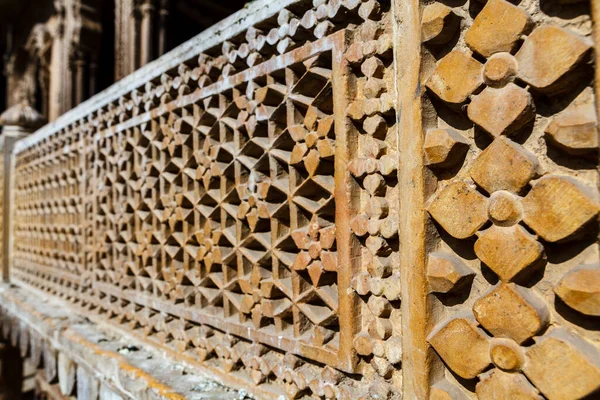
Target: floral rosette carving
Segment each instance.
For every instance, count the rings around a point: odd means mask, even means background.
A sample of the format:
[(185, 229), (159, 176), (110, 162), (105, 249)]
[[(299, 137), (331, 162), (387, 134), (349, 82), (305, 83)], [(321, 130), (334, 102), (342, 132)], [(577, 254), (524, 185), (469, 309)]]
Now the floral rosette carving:
[[(494, 137), (513, 134), (533, 119), (535, 115), (535, 108), (530, 90), (549, 95), (559, 93), (569, 88), (570, 74), (584, 61), (593, 45), (589, 40), (561, 27), (551, 26), (539, 26), (532, 30), (533, 22), (526, 11), (504, 0), (492, 0), (487, 3), (466, 33), (465, 42), (470, 49), (486, 60), (483, 64), (475, 58), (472, 52), (456, 49), (442, 58), (427, 82), (427, 88), (443, 101), (451, 106), (459, 106), (470, 100), (467, 109), (468, 118)], [(528, 35), (519, 48), (519, 43), (524, 35)]]
[[(568, 91), (581, 76), (578, 72), (588, 58), (592, 45), (590, 40), (562, 27), (536, 24), (525, 10), (504, 0), (488, 0), (463, 37), (470, 51), (456, 48), (441, 58), (426, 84), (429, 92), (449, 107), (464, 112), (473, 123), (494, 139), (468, 166), (466, 172), (442, 184), (428, 204), (428, 213), (444, 232), (459, 241), (476, 237), (473, 248), (475, 256), (499, 278), (496, 284), (469, 304), (470, 310), (459, 311), (435, 326), (426, 339), (451, 371), (462, 379), (477, 379), (476, 392), (478, 398), (567, 398), (585, 397), (599, 389), (600, 368), (597, 363), (598, 351), (578, 334), (554, 322), (547, 300), (541, 297), (539, 288), (526, 284), (533, 273), (545, 265), (547, 245), (574, 241), (587, 232), (600, 211), (599, 191), (575, 176), (544, 170), (535, 155), (511, 138), (537, 123), (535, 101)], [(597, 151), (597, 118), (591, 105), (574, 104), (551, 119), (545, 130), (547, 141), (572, 155)], [(592, 305), (599, 292), (584, 281), (598, 282), (598, 266), (585, 265), (570, 270), (554, 288), (556, 295), (570, 307), (586, 315), (596, 315), (600, 310)], [(441, 251), (430, 254), (427, 273), (431, 292), (443, 296), (452, 295), (472, 281), (475, 272), (452, 255)], [(463, 158), (469, 143), (456, 131), (447, 128), (428, 130), (425, 140), (426, 164), (433, 168), (450, 168)], [(423, 19), (423, 40), (430, 45), (445, 43), (455, 34), (457, 16), (450, 8), (436, 3), (427, 7)], [(445, 378), (433, 384), (433, 391), (461, 399), (462, 392)], [(559, 383), (571, 380), (578, 386), (566, 389)]]

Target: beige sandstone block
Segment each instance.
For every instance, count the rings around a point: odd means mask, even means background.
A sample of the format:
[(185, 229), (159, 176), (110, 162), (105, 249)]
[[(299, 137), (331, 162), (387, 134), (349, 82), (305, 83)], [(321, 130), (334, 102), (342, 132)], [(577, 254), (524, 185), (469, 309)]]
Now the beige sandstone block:
[(462, 239), (472, 236), (488, 220), (487, 211), (487, 200), (484, 196), (477, 192), (473, 186), (463, 181), (454, 181), (440, 191), (428, 208), (430, 214), (451, 236)]
[(457, 258), (450, 254), (438, 253), (431, 253), (429, 257), (427, 268), (428, 283), (432, 292), (445, 293), (462, 288), (474, 275), (474, 271), (467, 267)]
[(558, 328), (535, 341), (537, 343), (526, 352), (526, 363), (523, 370), (529, 379), (549, 400), (567, 400), (583, 398), (600, 388), (600, 353), (597, 348), (578, 336), (562, 328)]
[(469, 142), (464, 137), (454, 130), (449, 129), (431, 129), (426, 132), (424, 147), (426, 160), (427, 165), (442, 167), (450, 166), (456, 164), (465, 154), (469, 146)]
[(548, 92), (557, 89), (556, 84), (561, 84), (560, 90), (568, 84), (568, 80), (564, 82), (557, 82), (577, 66), (583, 59), (592, 46), (588, 39), (583, 38), (566, 29), (552, 25), (545, 25), (537, 28), (529, 35), (515, 56), (519, 64), (519, 77), (536, 89), (543, 92)]
[(517, 194), (528, 182), (539, 174), (539, 165), (536, 157), (521, 146), (506, 138), (499, 137), (494, 140), (477, 158), (471, 167), (470, 174), (473, 179), (476, 183), (490, 194), (499, 190), (506, 190)]
[(467, 45), (472, 49), (483, 56), (488, 57), (497, 52), (511, 52), (515, 47), (518, 41), (521, 37), (529, 28), (531, 24), (531, 20), (528, 14), (522, 9), (504, 0), (489, 0), (475, 19), (473, 24), (466, 34), (465, 39)]
[(509, 135), (517, 131), (533, 119), (535, 115), (533, 101), (529, 92), (513, 83), (509, 83), (501, 88), (488, 87), (479, 94), (473, 98), (467, 109), (468, 116), (473, 122), (494, 136), (505, 135)]
[(466, 101), (470, 95), (478, 89), (483, 83), (482, 71), (483, 65), (471, 57), (469, 53), (459, 50), (453, 50), (441, 60), (425, 85), (436, 94), (442, 100), (454, 104), (460, 104)]
[(582, 265), (577, 267), (570, 271), (565, 275), (554, 289), (555, 294), (570, 307), (575, 310), (583, 314), (591, 316), (600, 317), (600, 265), (596, 264), (594, 265)]
[(518, 400), (544, 400), (537, 389), (520, 373), (508, 373), (495, 369), (482, 375), (479, 382), (476, 386), (476, 393), (478, 400), (499, 400), (503, 399)]
[(502, 281), (510, 281), (537, 261), (542, 256), (543, 250), (543, 246), (529, 233), (520, 225), (504, 227), (494, 225), (483, 232), (478, 233), (479, 238), (473, 247), (478, 258), (497, 274)]
[(520, 344), (542, 331), (549, 323), (549, 313), (545, 303), (528, 289), (512, 284), (502, 283), (479, 299), (473, 306), (473, 312), (478, 322), (489, 332), (498, 338), (509, 338)]
[(474, 378), (487, 368), (491, 361), (489, 353), (489, 339), (480, 329), (476, 327), (474, 321), (464, 318), (454, 318), (438, 327), (430, 334), (427, 340), (433, 347), (446, 364), (457, 374), (466, 379), (470, 379)]
[(442, 44), (447, 42), (453, 38), (460, 24), (460, 18), (447, 6), (441, 3), (438, 2), (428, 5), (424, 8), (422, 16), (422, 41), (432, 44)]
[(568, 153), (575, 155), (587, 153), (594, 151), (598, 149), (598, 135), (597, 114), (593, 103), (570, 107), (553, 118), (545, 131), (551, 142), (563, 149)]
[(524, 214), (523, 221), (544, 239), (551, 242), (555, 242), (567, 238), (575, 233), (586, 223), (596, 217), (600, 209), (597, 189), (586, 186), (574, 178), (565, 176), (548, 175), (538, 181), (522, 202)]

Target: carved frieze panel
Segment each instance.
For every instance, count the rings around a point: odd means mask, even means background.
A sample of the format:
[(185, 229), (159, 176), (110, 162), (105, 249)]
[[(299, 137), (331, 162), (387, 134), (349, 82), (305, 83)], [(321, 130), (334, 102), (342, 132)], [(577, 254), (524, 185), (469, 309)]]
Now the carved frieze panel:
[(219, 30), (204, 48), (193, 39), (178, 64), (161, 58), (154, 71), (144, 67), (70, 116), (26, 140), (17, 153), (15, 260), (11, 275), (17, 283), (49, 292), (184, 362), (199, 365), (234, 386), (247, 389), (260, 398), (401, 398), (579, 398), (596, 395), (599, 389), (598, 316), (598, 147), (591, 16), (587, 4), (500, 0), (452, 2), (317, 0), (291, 2), (225, 34)]
[(345, 398), (349, 396), (397, 396), (401, 372), (398, 215), (397, 145), (392, 27), (389, 3), (373, 1), (314, 2), (312, 9), (300, 2), (156, 78), (18, 154), (18, 174), (28, 177), (18, 184), (18, 255), (12, 275), (15, 280), (58, 295), (183, 358), (223, 375), (234, 384), (251, 388), (262, 396)]
[[(451, 7), (440, 1), (426, 6), (423, 13), (423, 40), (432, 63), (423, 71), (427, 93), (426, 107), (435, 116), (425, 121), (425, 158), (431, 172), (432, 190), (425, 204), (436, 233), (430, 238), (434, 251), (428, 255), (427, 274), (435, 312), (427, 340), (447, 369), (433, 380), (432, 393), (463, 397), (473, 394), (480, 398), (581, 398), (598, 390), (600, 352), (592, 344), (599, 337), (590, 324), (597, 314), (598, 280), (597, 215), (600, 210), (598, 191), (598, 132), (593, 82), (591, 24), (587, 2), (566, 6), (525, 1), (519, 3), (491, 0), (486, 3), (468, 2), (463, 6)], [(459, 25), (465, 25), (464, 31), (457, 31)]]
[(14, 267), (12, 271), (17, 278), (19, 274), (36, 273), (46, 277), (47, 289), (55, 294), (61, 292), (62, 285), (76, 292), (79, 287), (80, 278), (84, 271), (82, 223), (84, 197), (81, 190), (85, 177), (81, 162), (80, 133), (72, 130), (64, 130), (29, 149), (19, 157), (16, 166), (14, 220)]

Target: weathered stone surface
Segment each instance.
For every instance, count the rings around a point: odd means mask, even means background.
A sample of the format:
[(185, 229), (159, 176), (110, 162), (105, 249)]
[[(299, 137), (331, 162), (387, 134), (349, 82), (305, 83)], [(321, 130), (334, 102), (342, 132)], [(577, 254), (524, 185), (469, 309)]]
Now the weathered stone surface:
[(431, 216), (451, 235), (457, 238), (462, 239), (472, 236), (487, 220), (487, 199), (476, 191), (474, 187), (465, 181), (453, 181), (441, 190), (439, 194), (434, 198), (428, 209)]
[(466, 101), (470, 95), (478, 89), (483, 84), (482, 71), (483, 67), (482, 64), (472, 58), (469, 53), (459, 50), (453, 50), (440, 61), (433, 73), (427, 81), (426, 86), (438, 97), (442, 100), (452, 104), (460, 104)]
[(488, 57), (497, 52), (511, 52), (515, 47), (518, 41), (531, 25), (531, 20), (528, 14), (519, 7), (504, 0), (489, 0), (483, 9), (477, 16), (473, 24), (466, 34), (465, 41), (469, 47), (483, 56)]
[(475, 252), (479, 259), (488, 266), (496, 273), (501, 280), (506, 281), (511, 281), (521, 273), (525, 274), (525, 270), (541, 258), (543, 251), (543, 246), (538, 242), (534, 236), (529, 233), (520, 225), (516, 225), (508, 227), (494, 226), (478, 234), (479, 237), (474, 247)]
[(459, 290), (473, 278), (474, 272), (458, 259), (450, 254), (440, 253), (430, 253), (427, 269), (427, 275), (430, 291), (438, 293), (447, 293), (455, 290)]
[(593, 103), (570, 107), (553, 118), (545, 131), (551, 142), (570, 154), (577, 155), (597, 151), (598, 147), (598, 127), (596, 110)]
[(77, 376), (76, 380), (77, 386), (77, 395), (87, 399), (97, 399), (99, 395), (100, 389), (99, 381), (88, 371), (83, 366), (78, 366), (77, 371)]
[(28, 101), (24, 99), (5, 110), (0, 115), (0, 125), (5, 126), (18, 126), (26, 129), (35, 130), (41, 127), (47, 122), (43, 116), (34, 108), (30, 105)]
[(572, 177), (548, 175), (537, 181), (533, 188), (523, 200), (524, 222), (544, 239), (551, 242), (559, 241), (567, 238), (572, 235), (586, 223), (595, 217), (600, 210), (597, 190), (587, 187)]
[(566, 29), (551, 25), (537, 27), (525, 40), (521, 48), (515, 56), (519, 64), (519, 77), (536, 89), (542, 92), (547, 92), (557, 89), (557, 84), (564, 88), (569, 82), (568, 78), (559, 82), (563, 78), (581, 62), (586, 54), (591, 48), (591, 43), (587, 40)]
[(555, 294), (570, 307), (575, 310), (585, 315), (600, 317), (600, 265), (597, 264), (593, 265), (582, 265), (575, 268), (568, 272), (560, 281), (554, 289)]
[(512, 83), (508, 83), (507, 85), (501, 88), (488, 87), (481, 93), (474, 97), (468, 107), (468, 116), (473, 122), (494, 136), (505, 135), (509, 135), (517, 131), (534, 118), (534, 110), (533, 101), (530, 94), (524, 89)]
[(478, 322), (490, 333), (499, 338), (509, 338), (520, 344), (537, 334), (545, 328), (549, 321), (549, 315), (547, 307), (544, 302), (529, 290), (513, 284), (502, 283), (480, 298), (473, 306), (473, 312)]
[(373, 345), (371, 340), (369, 336), (365, 334), (360, 334), (355, 337), (354, 342), (354, 348), (358, 354), (364, 356), (368, 356), (372, 354), (373, 350)]
[(428, 337), (428, 341), (448, 366), (457, 374), (466, 379), (470, 379), (474, 378), (485, 369), (491, 363), (489, 352), (489, 339), (480, 329), (475, 326), (474, 321), (464, 318), (454, 318), (436, 327)]
[[(257, 398), (383, 399), (472, 398), (545, 398), (524, 375), (524, 353), (550, 332), (543, 310), (552, 316), (552, 328), (565, 327), (598, 347), (593, 321), (588, 300), (561, 300), (551, 292), (575, 264), (597, 264), (597, 211), (576, 230), (588, 236), (569, 235), (553, 244), (536, 233), (523, 198), (535, 195), (536, 179), (547, 172), (576, 178), (596, 196), (598, 160), (593, 157), (569, 157), (546, 145), (546, 141), (577, 154), (589, 145), (565, 131), (583, 128), (586, 142), (591, 142), (590, 114), (566, 119), (570, 104), (597, 104), (591, 50), (543, 93), (522, 78), (523, 63), (514, 56), (535, 25), (571, 29), (592, 44), (595, 23), (586, 4), (566, 8), (550, 0), (392, 2), (379, 0), (252, 1), (246, 10), (188, 43), (17, 145), (15, 156), (15, 235), (11, 279), (72, 302), (60, 307), (68, 313), (81, 306), (87, 315), (142, 337), (138, 350), (131, 346), (138, 339), (116, 345), (108, 334), (94, 337), (85, 362), (95, 380), (131, 359), (150, 368), (134, 368), (100, 384), (77, 377), (77, 396), (119, 398), (123, 387), (131, 398), (208, 397), (186, 385), (199, 363), (224, 382), (236, 383)], [(22, 330), (29, 324), (12, 317), (6, 338), (39, 360)], [(62, 323), (54, 331), (64, 349), (75, 344), (62, 334), (73, 331), (73, 324)], [(589, 205), (566, 193), (576, 204), (566, 213), (577, 220)], [(58, 349), (45, 360), (50, 376), (56, 379)], [(50, 42), (38, 55), (52, 58), (61, 52)], [(562, 193), (547, 192), (536, 201), (552, 204)], [(569, 285), (567, 297), (582, 294), (581, 280)], [(94, 359), (111, 366), (96, 375)], [(541, 308), (526, 293), (544, 295)], [(46, 73), (43, 61), (27, 76)], [(547, 229), (554, 234), (567, 226), (561, 222)], [(161, 350), (150, 359), (145, 346)], [(157, 9), (148, 23), (165, 15)], [(557, 72), (535, 71), (539, 78)], [(0, 322), (8, 303), (1, 301)], [(163, 355), (182, 361), (173, 366)], [(553, 59), (561, 69), (562, 53)], [(538, 220), (552, 216), (540, 210)], [(232, 398), (217, 392), (214, 399)], [(158, 9), (166, 1), (152, 0)], [(48, 81), (38, 80), (43, 91)]]
[(422, 40), (427, 43), (434, 44), (442, 44), (447, 42), (453, 38), (456, 33), (460, 23), (460, 18), (447, 6), (441, 3), (433, 3), (426, 6), (423, 11), (422, 18)]
[(465, 154), (468, 149), (469, 145), (466, 139), (453, 129), (434, 129), (428, 130), (425, 137), (424, 150), (425, 150), (426, 162), (429, 165), (439, 167), (447, 167), (458, 163)]
[(594, 346), (572, 333), (562, 328), (553, 330), (548, 334), (536, 340), (536, 344), (527, 351), (524, 372), (530, 380), (549, 400), (565, 400), (585, 397), (600, 388), (600, 352)]
[(522, 374), (514, 373), (508, 373), (494, 369), (483, 374), (476, 386), (476, 395), (479, 400), (488, 400), (511, 399), (518, 400), (544, 400), (539, 392)]
[(58, 358), (58, 377), (60, 389), (63, 395), (67, 396), (71, 395), (75, 387), (76, 376), (76, 372), (77, 366), (69, 356), (63, 353), (59, 353)]
[(521, 146), (505, 138), (499, 137), (494, 140), (477, 158), (471, 167), (470, 174), (474, 181), (491, 195), (494, 191), (505, 190), (515, 193), (519, 193), (529, 182), (539, 174), (539, 165), (536, 157)]

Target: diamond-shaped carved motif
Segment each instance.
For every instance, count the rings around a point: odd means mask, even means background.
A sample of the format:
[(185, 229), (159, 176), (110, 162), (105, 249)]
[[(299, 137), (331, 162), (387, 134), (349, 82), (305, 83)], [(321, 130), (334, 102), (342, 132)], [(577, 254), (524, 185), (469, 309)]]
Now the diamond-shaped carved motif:
[(494, 136), (507, 135), (517, 131), (533, 119), (534, 115), (533, 101), (531, 96), (527, 91), (512, 83), (500, 88), (487, 87), (481, 93), (474, 97), (468, 107), (468, 117), (475, 123)]
[(535, 156), (519, 145), (508, 139), (502, 138), (496, 138), (477, 158), (471, 167), (470, 172), (471, 176), (475, 182), (490, 194), (499, 190), (505, 190), (517, 193), (528, 184), (530, 180), (536, 177), (539, 172), (538, 162)]
[(589, 41), (566, 29), (550, 25), (538, 27), (527, 37), (519, 51), (515, 56), (520, 66), (519, 77), (538, 90), (545, 92), (552, 90), (557, 82), (566, 75), (580, 63), (591, 47)]
[[(481, 63), (473, 59), (469, 53), (459, 50), (454, 50), (440, 61), (433, 73), (427, 82), (426, 86), (436, 94), (442, 100), (454, 104), (460, 104), (466, 101), (470, 95), (478, 89), (483, 84), (482, 71), (483, 67)], [(456, 71), (462, 71), (461, 74), (456, 74)]]
[(503, 283), (479, 299), (473, 306), (473, 313), (480, 324), (497, 338), (509, 338), (520, 344), (534, 336), (547, 326), (549, 319), (549, 315), (546, 305), (536, 295), (525, 289), (515, 285)]
[(570, 271), (562, 278), (554, 289), (555, 294), (570, 307), (575, 310), (585, 315), (600, 317), (600, 265), (595, 265), (585, 265), (579, 266)]
[(480, 329), (475, 326), (474, 322), (464, 318), (454, 318), (438, 327), (429, 335), (428, 341), (449, 367), (457, 374), (466, 379), (472, 379), (487, 368), (491, 361), (489, 354), (489, 339)]
[(480, 381), (476, 386), (476, 392), (477, 398), (481, 400), (510, 399), (533, 400), (542, 400), (543, 398), (538, 391), (522, 374), (508, 373), (495, 369), (484, 374), (480, 377)]
[(543, 253), (543, 246), (537, 241), (535, 237), (526, 231), (522, 226), (516, 225), (508, 227), (494, 226), (478, 234), (479, 237), (474, 247), (475, 252), (479, 259), (488, 266), (504, 281), (511, 281), (538, 260), (539, 260)]
[(431, 215), (448, 233), (457, 238), (462, 239), (469, 237), (475, 234), (488, 219), (487, 212), (487, 200), (484, 196), (477, 192), (473, 186), (463, 181), (454, 181), (442, 189), (429, 206), (428, 210)]
[(468, 46), (483, 56), (488, 57), (497, 52), (509, 52), (514, 49), (518, 41), (531, 25), (531, 17), (522, 9), (504, 0), (492, 0), (487, 2), (485, 6), (475, 19), (473, 24), (466, 33), (465, 40)]
[(600, 354), (594, 346), (574, 334), (562, 328), (558, 328), (538, 340), (526, 353), (527, 361), (524, 368), (524, 372), (529, 379), (547, 398), (554, 399), (582, 398), (594, 392), (600, 388), (600, 365), (598, 361)]
[(574, 178), (562, 176), (545, 176), (536, 182), (533, 188), (523, 200), (524, 222), (544, 239), (550, 242), (556, 242), (567, 238), (575, 233), (585, 224), (596, 216), (600, 210), (597, 192), (583, 185)]

